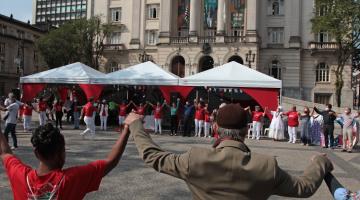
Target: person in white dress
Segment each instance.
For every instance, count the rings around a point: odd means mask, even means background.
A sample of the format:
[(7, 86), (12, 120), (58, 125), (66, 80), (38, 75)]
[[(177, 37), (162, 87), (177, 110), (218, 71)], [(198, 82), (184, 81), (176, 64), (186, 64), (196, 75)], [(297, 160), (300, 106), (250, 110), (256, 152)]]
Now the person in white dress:
[(285, 139), (284, 132), (285, 128), (284, 127), (284, 123), (282, 117), (283, 114), (281, 105), (279, 106), (276, 111), (271, 111), (272, 116), (273, 116), (269, 129), (269, 138), (273, 138), (275, 140), (283, 140)]

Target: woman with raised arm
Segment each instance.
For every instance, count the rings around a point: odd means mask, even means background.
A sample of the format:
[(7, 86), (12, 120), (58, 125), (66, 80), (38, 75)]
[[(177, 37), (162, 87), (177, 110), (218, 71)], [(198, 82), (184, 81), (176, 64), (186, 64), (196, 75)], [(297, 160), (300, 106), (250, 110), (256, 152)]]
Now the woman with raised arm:
[(283, 110), (281, 106), (279, 106), (276, 111), (270, 111), (273, 117), (269, 128), (269, 138), (271, 138), (275, 141), (284, 140), (285, 138), (284, 133), (285, 129), (283, 120), (282, 118), (283, 112), (282, 112)]
[(166, 104), (166, 100), (163, 101), (165, 102), (161, 105), (160, 101), (159, 103), (158, 101), (156, 105), (151, 104), (153, 103), (148, 102), (149, 105), (151, 105), (154, 111), (154, 120), (155, 124), (154, 131), (155, 134), (159, 133), (161, 136), (162, 132), (162, 115), (163, 109)]

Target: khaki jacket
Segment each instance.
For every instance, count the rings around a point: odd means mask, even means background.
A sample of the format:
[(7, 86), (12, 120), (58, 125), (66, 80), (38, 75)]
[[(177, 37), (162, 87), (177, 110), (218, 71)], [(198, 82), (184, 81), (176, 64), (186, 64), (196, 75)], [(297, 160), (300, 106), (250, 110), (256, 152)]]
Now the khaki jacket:
[(144, 131), (141, 121), (138, 120), (130, 125), (130, 131), (133, 136), (140, 155), (148, 166), (153, 167), (156, 171), (170, 175), (185, 181), (190, 189), (195, 200), (248, 200), (257, 200), (266, 199), (273, 195), (277, 195), (289, 197), (308, 197), (314, 194), (321, 184), (325, 175), (332, 170), (332, 164), (328, 159), (322, 156), (316, 157), (300, 177), (291, 176), (279, 167), (275, 158), (273, 157), (250, 152), (247, 146), (240, 142), (230, 140), (221, 142), (218, 147), (210, 149), (195, 147), (191, 148), (188, 152), (181, 154), (176, 154), (164, 151), (157, 145), (152, 140), (149, 134)]

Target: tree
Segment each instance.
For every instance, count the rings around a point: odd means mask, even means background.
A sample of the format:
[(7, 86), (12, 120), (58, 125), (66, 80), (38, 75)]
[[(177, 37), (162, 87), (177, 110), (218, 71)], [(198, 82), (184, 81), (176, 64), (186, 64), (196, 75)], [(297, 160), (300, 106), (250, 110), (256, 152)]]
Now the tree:
[(68, 64), (75, 62), (81, 62), (97, 69), (99, 68), (99, 61), (103, 55), (104, 47), (104, 41), (110, 34), (113, 28), (108, 24), (100, 24), (100, 17), (94, 17), (90, 19), (80, 19), (71, 21), (58, 28), (51, 31), (37, 41), (37, 47), (44, 58), (49, 67), (53, 68)]
[(315, 6), (316, 12), (315, 16), (311, 19), (312, 25), (312, 29), (313, 33), (324, 32), (328, 32), (336, 44), (335, 55), (337, 59), (337, 65), (334, 71), (336, 77), (335, 84), (337, 105), (340, 106), (341, 104), (341, 95), (344, 84), (343, 76), (344, 68), (348, 63), (351, 63), (351, 59), (359, 45), (360, 33), (359, 25), (360, 19), (360, 5), (357, 1), (351, 0), (315, 0)]

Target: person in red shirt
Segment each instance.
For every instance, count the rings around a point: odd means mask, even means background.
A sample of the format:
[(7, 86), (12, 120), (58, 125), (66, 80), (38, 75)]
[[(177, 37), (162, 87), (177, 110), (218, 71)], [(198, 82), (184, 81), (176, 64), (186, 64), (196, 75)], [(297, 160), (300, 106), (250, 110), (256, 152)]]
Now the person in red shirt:
[(211, 119), (210, 121), (211, 114), (208, 109), (208, 104), (205, 104), (204, 111), (205, 112), (204, 119), (204, 131), (205, 137), (204, 135), (205, 139), (207, 137), (211, 137), (210, 135), (211, 123)]
[(118, 163), (125, 149), (129, 135), (129, 130), (128, 125), (125, 126), (124, 131), (119, 137), (106, 158), (102, 160), (98, 160), (82, 166), (76, 166), (65, 169), (63, 169), (65, 162), (65, 143), (64, 136), (51, 124), (46, 124), (35, 129), (31, 138), (31, 142), (34, 149), (34, 153), (39, 162), (38, 168), (34, 169), (24, 164), (20, 159), (13, 155), (5, 138), (0, 129), (0, 156), (9, 180), (13, 193), (14, 200), (36, 199), (71, 200), (79, 200), (84, 198), (86, 194), (98, 190), (103, 177), (107, 175)]
[(33, 109), (34, 109), (31, 103), (32, 102), (28, 102), (22, 106), (24, 111), (23, 112), (23, 119), (24, 119), (23, 121), (24, 131), (31, 131), (31, 121)]
[(59, 100), (55, 100), (53, 105), (53, 109), (55, 113), (56, 121), (56, 127), (57, 129), (59, 124), (60, 125), (60, 129), (63, 129), (62, 126), (63, 109), (63, 103), (61, 99), (57, 99)]
[(204, 126), (205, 114), (204, 104), (205, 103), (202, 102), (198, 103), (196, 109), (194, 123), (195, 121), (195, 137), (201, 137), (202, 127)]
[(160, 136), (162, 133), (162, 123), (161, 125), (162, 119), (162, 113), (163, 109), (166, 104), (166, 100), (163, 101), (165, 102), (161, 105), (160, 101), (159, 103), (158, 101), (156, 105), (154, 105), (149, 102), (147, 103), (150, 105), (151, 105), (154, 111), (154, 124), (155, 122), (154, 132), (156, 135), (159, 131)]
[(80, 135), (84, 137), (89, 131), (91, 135), (93, 139), (95, 135), (95, 125), (93, 117), (93, 113), (97, 110), (96, 109), (94, 106), (94, 99), (92, 96), (89, 100), (89, 101), (83, 108), (81, 112), (81, 118), (83, 118), (86, 125), (86, 129)]
[(45, 125), (46, 121), (46, 111), (48, 107), (46, 100), (43, 100), (45, 99), (41, 97), (38, 102), (38, 108), (39, 116), (39, 120), (40, 126), (41, 126)]
[(133, 102), (131, 102), (135, 108), (136, 109), (136, 113), (139, 115), (145, 116), (143, 115), (145, 115), (145, 111), (148, 104), (146, 102), (145, 105), (142, 103), (138, 104), (140, 105), (138, 106)]
[(260, 134), (262, 127), (262, 119), (265, 115), (267, 109), (266, 107), (264, 112), (261, 112), (260, 110), (260, 106), (255, 106), (255, 111), (250, 111), (252, 110), (248, 109), (251, 114), (252, 114), (252, 118), (253, 124), (252, 122), (253, 127), (252, 134), (252, 139), (255, 139), (260, 140)]
[(294, 143), (295, 145), (297, 138), (297, 128), (299, 125), (299, 117), (300, 113), (296, 111), (296, 106), (293, 106), (291, 111), (288, 112), (283, 115), (286, 115), (288, 118), (288, 129), (289, 139), (289, 143)]
[(127, 111), (128, 107), (132, 104), (130, 103), (126, 105), (125, 101), (123, 101), (119, 106), (119, 118), (118, 116), (119, 122), (119, 128), (120, 126), (119, 130), (121, 131), (123, 125), (125, 120), (125, 118), (127, 114)]

